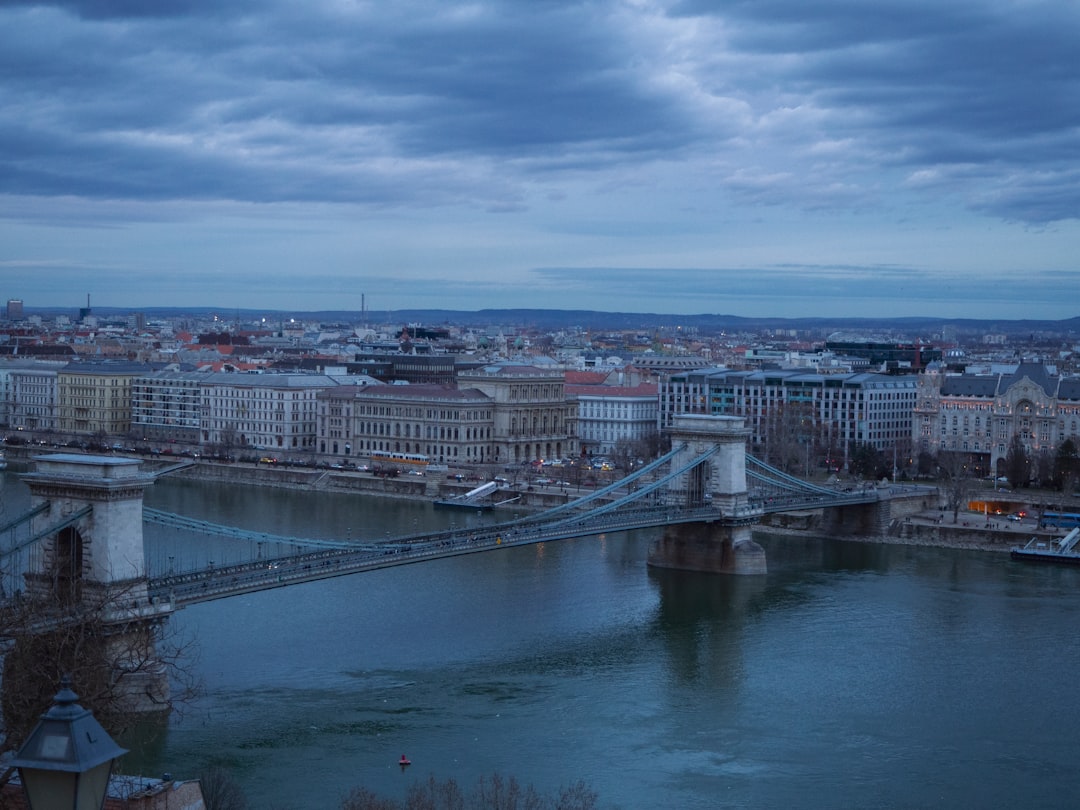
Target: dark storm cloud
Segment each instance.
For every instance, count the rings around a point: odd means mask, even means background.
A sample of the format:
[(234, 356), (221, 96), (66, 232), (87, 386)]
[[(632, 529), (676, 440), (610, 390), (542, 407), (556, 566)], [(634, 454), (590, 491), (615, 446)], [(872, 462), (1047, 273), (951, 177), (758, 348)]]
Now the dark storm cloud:
[(725, 20), (732, 47), (747, 58), (769, 59), (767, 71), (786, 95), (820, 108), (829, 119), (824, 129), (834, 138), (853, 138), (882, 168), (937, 172), (953, 192), (962, 193), (973, 208), (1009, 218), (1041, 222), (1080, 216), (1080, 201), (1072, 168), (1080, 156), (1080, 61), (1075, 56), (1080, 34), (1080, 7), (1066, 2), (922, 2), (918, 0), (853, 0), (721, 2), (690, 0), (676, 5), (679, 14)]
[[(254, 201), (303, 200), (442, 203), (467, 197), (481, 204), (504, 204), (516, 198), (491, 171), (491, 161), (521, 158), (559, 161), (578, 148), (618, 155), (614, 162), (629, 160), (633, 154), (675, 149), (690, 123), (672, 102), (643, 92), (622, 74), (610, 41), (581, 11), (524, 4), (495, 9), (478, 20), (457, 21), (442, 5), (383, 15), (336, 16), (318, 5), (275, 8), (253, 16), (203, 15), (199, 3), (189, 3), (168, 15), (138, 15), (135, 3), (70, 4), (57, 8), (27, 6), (6, 12), (0, 59), (0, 94), (6, 111), (0, 133), (0, 184), (9, 192), (32, 194), (66, 193), (93, 197), (220, 198)], [(463, 159), (482, 163), (470, 168), (450, 165)]]
[(530, 183), (557, 183), (569, 176), (618, 187), (652, 164), (684, 167), (722, 199), (848, 211), (881, 205), (897, 194), (953, 199), (980, 213), (1037, 224), (1079, 216), (1076, 172), (1080, 111), (1077, 7), (1064, 3), (755, 0), (751, 2), (616, 3), (272, 2), (98, 0), (0, 5), (0, 193), (156, 200), (325, 201), (385, 206), (462, 204), (488, 210), (522, 209)]

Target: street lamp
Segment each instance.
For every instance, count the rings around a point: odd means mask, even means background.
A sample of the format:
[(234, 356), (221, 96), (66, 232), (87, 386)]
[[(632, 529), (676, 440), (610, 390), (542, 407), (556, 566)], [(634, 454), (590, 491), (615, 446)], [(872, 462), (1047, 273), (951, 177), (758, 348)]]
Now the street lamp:
[(127, 752), (112, 739), (89, 711), (77, 703), (78, 696), (72, 691), (69, 677), (65, 676), (52, 706), (41, 718), (8, 766), (18, 767), (28, 806), (33, 810), (101, 810), (115, 759)]

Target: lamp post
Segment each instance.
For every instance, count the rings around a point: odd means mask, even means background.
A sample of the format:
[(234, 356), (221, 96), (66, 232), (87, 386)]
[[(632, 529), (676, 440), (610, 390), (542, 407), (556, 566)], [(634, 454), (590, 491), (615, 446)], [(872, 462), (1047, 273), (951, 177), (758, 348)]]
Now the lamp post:
[(71, 690), (70, 679), (65, 675), (51, 708), (43, 715), (9, 765), (18, 768), (28, 806), (33, 810), (102, 810), (114, 760), (128, 751), (115, 742), (87, 709), (77, 703), (78, 696)]

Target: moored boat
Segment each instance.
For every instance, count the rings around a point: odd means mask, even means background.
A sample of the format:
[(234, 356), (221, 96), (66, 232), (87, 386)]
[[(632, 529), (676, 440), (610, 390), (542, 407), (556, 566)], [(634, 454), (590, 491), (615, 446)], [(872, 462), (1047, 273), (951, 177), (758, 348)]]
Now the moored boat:
[(1023, 547), (1013, 547), (1009, 553), (1012, 559), (1025, 561), (1080, 565), (1080, 552), (1075, 547), (1080, 540), (1080, 527), (1072, 529), (1069, 533), (1059, 540), (1047, 540), (1034, 537)]
[(498, 489), (498, 484), (494, 482), (487, 482), (461, 495), (445, 499), (434, 500), (434, 506), (438, 508), (453, 508), (486, 511), (491, 509), (494, 505), (490, 498)]

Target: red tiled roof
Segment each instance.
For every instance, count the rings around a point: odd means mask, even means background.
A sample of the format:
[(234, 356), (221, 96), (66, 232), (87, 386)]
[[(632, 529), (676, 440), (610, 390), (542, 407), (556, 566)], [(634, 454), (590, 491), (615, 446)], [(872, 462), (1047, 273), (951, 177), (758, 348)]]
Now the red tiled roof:
[(596, 385), (603, 384), (607, 378), (608, 374), (604, 372), (588, 371), (567, 371), (565, 374), (566, 385)]

